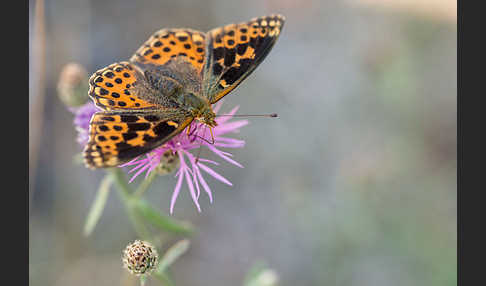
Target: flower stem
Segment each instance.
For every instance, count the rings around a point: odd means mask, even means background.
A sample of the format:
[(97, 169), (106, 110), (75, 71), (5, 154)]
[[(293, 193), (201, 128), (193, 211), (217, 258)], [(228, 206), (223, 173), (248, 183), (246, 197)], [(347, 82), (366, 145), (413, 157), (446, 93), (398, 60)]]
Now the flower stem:
[(138, 188), (136, 190), (133, 195), (134, 197), (139, 198), (143, 195), (143, 194), (149, 187), (153, 181), (157, 174), (156, 172), (150, 172), (150, 173), (146, 179), (142, 181), (142, 182)]
[(164, 273), (156, 272), (154, 272), (152, 275), (165, 285), (168, 286), (174, 286), (174, 284), (173, 282), (164, 271)]
[(131, 221), (134, 228), (137, 233), (142, 239), (150, 241), (150, 233), (148, 229), (142, 220), (138, 216), (135, 212), (134, 204), (134, 200), (138, 199), (133, 196), (131, 189), (128, 184), (125, 177), (123, 172), (118, 168), (110, 168), (109, 171), (113, 177), (114, 181), (117, 186), (118, 193), (120, 198), (124, 205), (129, 218)]

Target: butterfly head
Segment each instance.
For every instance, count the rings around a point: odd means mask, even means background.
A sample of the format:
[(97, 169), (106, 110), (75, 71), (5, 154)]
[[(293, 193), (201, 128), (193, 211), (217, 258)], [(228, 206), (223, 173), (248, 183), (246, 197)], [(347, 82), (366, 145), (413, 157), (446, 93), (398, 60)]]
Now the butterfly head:
[(210, 106), (206, 107), (196, 111), (194, 115), (194, 118), (200, 122), (205, 124), (209, 126), (209, 127), (213, 127), (217, 126), (217, 122), (215, 120), (216, 115), (215, 114), (213, 110), (212, 110)]

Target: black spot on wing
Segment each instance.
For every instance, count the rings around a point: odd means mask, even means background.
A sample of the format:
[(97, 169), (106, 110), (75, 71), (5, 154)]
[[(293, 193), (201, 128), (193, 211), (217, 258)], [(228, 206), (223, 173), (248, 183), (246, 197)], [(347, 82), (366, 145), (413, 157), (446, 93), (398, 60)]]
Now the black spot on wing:
[(101, 117), (101, 120), (108, 121), (115, 121), (115, 119), (113, 117), (109, 116), (105, 116)]
[(144, 122), (146, 123), (129, 123), (127, 124), (129, 133), (130, 132), (139, 131), (145, 131), (149, 129), (150, 129), (151, 125), (152, 124), (148, 123)]
[(138, 116), (132, 115), (121, 115), (121, 121), (124, 122), (135, 122), (139, 120)]
[(114, 73), (110, 71), (104, 74), (107, 78), (111, 78), (110, 79), (114, 77)]
[(152, 148), (145, 147), (141, 146), (133, 146), (122, 141), (116, 144), (116, 148), (118, 151), (118, 157), (121, 161), (125, 161), (130, 160), (151, 150)]
[(136, 138), (138, 136), (137, 133), (131, 132), (133, 133), (126, 133), (122, 134), (124, 140), (126, 141)]
[(247, 50), (248, 44), (238, 44), (236, 49), (238, 54), (241, 55), (245, 54), (246, 50)]
[(235, 50), (233, 49), (226, 49), (225, 54), (224, 61), (224, 65), (228, 67), (234, 64), (235, 60), (235, 55), (236, 57)]
[(145, 142), (150, 143), (157, 141), (158, 138), (156, 137), (151, 137), (150, 135), (146, 134), (144, 134), (143, 139)]
[(108, 90), (104, 89), (105, 88), (100, 88), (100, 92), (99, 90), (101, 96), (102, 95), (107, 95), (109, 93)]
[(176, 127), (167, 124), (167, 122), (161, 122), (154, 127), (154, 132), (157, 136), (164, 137), (168, 135), (173, 132), (176, 128)]
[(223, 69), (223, 68), (219, 63), (215, 63), (213, 66), (213, 73), (214, 75), (218, 75), (221, 74), (221, 73)]
[(159, 119), (159, 117), (154, 115), (148, 115), (144, 116), (144, 119), (151, 122), (158, 121)]
[(245, 74), (246, 70), (247, 72), (253, 64), (253, 60), (249, 59), (243, 59), (239, 61), (240, 66), (238, 67), (232, 67), (224, 74), (222, 78), (227, 82), (225, 83), (230, 84), (230, 85), (234, 83)]
[(216, 61), (224, 57), (225, 49), (226, 48), (220, 47), (213, 50), (213, 55), (214, 61)]

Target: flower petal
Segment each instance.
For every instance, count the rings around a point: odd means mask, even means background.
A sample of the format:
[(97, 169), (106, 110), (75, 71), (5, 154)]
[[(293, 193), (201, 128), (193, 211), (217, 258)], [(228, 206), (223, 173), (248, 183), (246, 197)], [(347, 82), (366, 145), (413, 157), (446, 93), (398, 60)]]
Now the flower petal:
[(220, 164), (216, 162), (208, 159), (201, 158), (200, 157), (198, 161), (201, 162), (205, 162), (210, 163), (215, 165), (219, 165)]
[(237, 166), (241, 168), (244, 168), (241, 164), (228, 157), (227, 155), (231, 155), (232, 156), (230, 153), (224, 152), (219, 150), (213, 146), (209, 146), (209, 147), (211, 150), (212, 151), (219, 156), (230, 163)]
[(170, 205), (170, 214), (173, 214), (173, 209), (179, 193), (182, 183), (183, 177), (184, 177), (181, 172), (182, 172), (184, 167), (183, 168), (181, 164), (181, 167), (178, 173), (180, 175), (172, 195)]
[(135, 178), (149, 167), (150, 167), (150, 164), (147, 164), (143, 166), (140, 170), (135, 173), (129, 181), (130, 184)]
[(146, 164), (147, 164), (147, 159), (142, 159), (137, 162), (138, 165), (128, 171), (128, 173), (131, 173), (138, 169), (142, 167)]
[(195, 194), (194, 187), (191, 177), (188, 171), (190, 169), (186, 168), (184, 171), (185, 177), (186, 177), (186, 181), (190, 191), (190, 193), (194, 203), (196, 206), (199, 212), (201, 212), (201, 209)]
[(228, 113), (223, 116), (217, 117), (216, 121), (218, 124), (219, 125), (224, 123), (229, 120), (233, 118), (233, 116), (237, 111), (239, 108), (239, 106), (236, 106)]
[(207, 194), (208, 194), (210, 201), (211, 204), (213, 202), (212, 193), (210, 188), (204, 179), (198, 167), (196, 165), (196, 175), (197, 173), (198, 178)]
[(229, 143), (240, 144), (244, 144), (245, 142), (244, 140), (236, 139), (235, 138), (223, 137), (222, 136), (217, 138), (217, 141)]
[(243, 143), (242, 145), (238, 144), (222, 143), (217, 143), (217, 142), (212, 145), (215, 146), (225, 148), (241, 148), (245, 145)]
[(198, 163), (198, 166), (208, 173), (210, 175), (219, 181), (231, 186), (232, 186), (232, 183), (230, 182), (225, 178), (207, 166), (201, 163)]
[(227, 123), (220, 125), (218, 125), (214, 132), (215, 134), (215, 136), (217, 136), (232, 132), (232, 133), (236, 133), (239, 131), (238, 129), (244, 126), (249, 124), (249, 121), (247, 120), (238, 120), (240, 121), (236, 121)]

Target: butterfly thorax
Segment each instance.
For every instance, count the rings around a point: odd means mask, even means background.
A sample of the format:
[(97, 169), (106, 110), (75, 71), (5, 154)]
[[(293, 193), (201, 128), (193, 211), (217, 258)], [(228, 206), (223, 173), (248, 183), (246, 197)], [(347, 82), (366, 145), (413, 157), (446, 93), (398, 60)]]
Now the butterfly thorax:
[(181, 112), (181, 116), (185, 116), (189, 115), (199, 121), (212, 127), (217, 125), (214, 119), (215, 115), (207, 98), (201, 94), (201, 83), (200, 76), (194, 68), (185, 62), (175, 61), (167, 66), (171, 69), (149, 68), (145, 68), (144, 75), (146, 84), (145, 89), (147, 91), (141, 94), (147, 94), (146, 100), (168, 108), (175, 107)]

